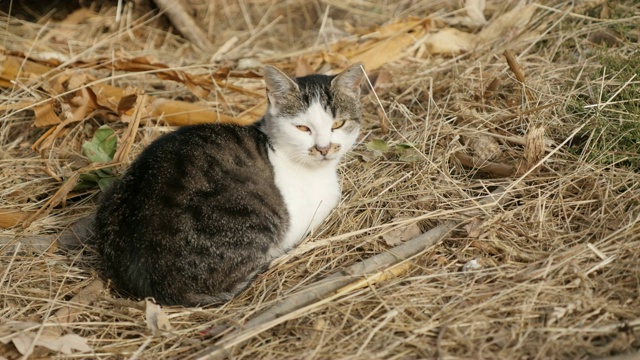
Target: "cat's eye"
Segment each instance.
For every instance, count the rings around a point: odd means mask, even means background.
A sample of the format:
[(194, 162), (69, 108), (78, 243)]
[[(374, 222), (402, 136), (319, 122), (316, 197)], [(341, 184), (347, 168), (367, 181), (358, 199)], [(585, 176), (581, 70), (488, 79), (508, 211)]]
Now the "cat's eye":
[(345, 125), (345, 120), (340, 120), (338, 121), (333, 122), (332, 126), (332, 130), (338, 129)]
[(302, 125), (297, 125), (296, 128), (301, 131), (307, 132), (311, 132), (311, 129), (309, 127)]

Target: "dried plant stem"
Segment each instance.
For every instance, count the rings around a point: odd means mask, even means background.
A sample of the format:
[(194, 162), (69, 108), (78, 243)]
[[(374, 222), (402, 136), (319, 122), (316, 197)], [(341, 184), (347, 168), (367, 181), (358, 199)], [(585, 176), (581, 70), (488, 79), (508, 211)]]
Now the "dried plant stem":
[[(338, 271), (315, 283), (280, 301), (245, 323), (243, 331), (232, 333), (221, 340), (215, 345), (200, 352), (195, 355), (197, 359), (221, 359), (229, 356), (231, 348), (279, 324), (307, 313), (319, 303), (327, 302), (348, 292), (370, 284), (375, 281), (382, 281), (393, 275), (397, 276), (408, 269), (406, 264), (402, 262), (417, 255), (446, 237), (459, 224), (452, 220), (447, 220), (434, 228), (382, 253)], [(499, 187), (478, 203), (482, 206), (491, 203), (499, 203), (503, 201), (505, 188)]]
[(514, 166), (506, 164), (480, 160), (472, 156), (467, 155), (461, 152), (456, 152), (454, 155), (457, 160), (464, 166), (474, 168), (488, 173), (496, 176), (503, 177), (509, 177), (515, 174), (516, 169)]
[(165, 0), (153, 0), (156, 4), (167, 16), (171, 22), (182, 35), (201, 49), (207, 51), (212, 51), (213, 46), (205, 34), (196, 23), (191, 16), (188, 15), (183, 6), (181, 1)]
[[(254, 336), (283, 322), (305, 314), (314, 307), (314, 303), (327, 301), (340, 296), (350, 291), (371, 283), (373, 278), (381, 281), (393, 274), (397, 275), (402, 272), (406, 271), (406, 265), (402, 262), (416, 256), (443, 239), (459, 224), (455, 221), (447, 220), (440, 225), (400, 245), (334, 273), (323, 279), (278, 302), (247, 322), (242, 331), (233, 333), (222, 339), (215, 345), (197, 354), (197, 359), (220, 359), (230, 355), (230, 349)], [(480, 205), (502, 201), (504, 197), (496, 197), (504, 192), (504, 187), (499, 187), (488, 196), (480, 201)]]
[[(228, 357), (231, 348), (283, 322), (297, 317), (304, 314), (317, 302), (324, 300), (329, 300), (343, 295), (346, 291), (339, 291), (354, 282), (358, 282), (368, 274), (380, 272), (393, 265), (417, 255), (429, 247), (434, 245), (448, 235), (457, 226), (455, 221), (447, 221), (442, 224), (415, 238), (389, 250), (334, 273), (322, 280), (317, 282), (282, 300), (247, 322), (242, 331), (233, 333), (228, 337), (222, 339), (215, 345), (197, 354), (197, 359), (218, 359)], [(326, 298), (334, 293), (330, 298)]]
[(526, 88), (524, 72), (523, 71), (517, 60), (509, 50), (505, 50), (504, 54), (506, 58), (508, 64), (510, 68), (513, 72), (517, 80), (522, 84), (524, 88), (525, 94), (527, 100), (532, 101), (535, 99), (533, 93), (527, 88)]

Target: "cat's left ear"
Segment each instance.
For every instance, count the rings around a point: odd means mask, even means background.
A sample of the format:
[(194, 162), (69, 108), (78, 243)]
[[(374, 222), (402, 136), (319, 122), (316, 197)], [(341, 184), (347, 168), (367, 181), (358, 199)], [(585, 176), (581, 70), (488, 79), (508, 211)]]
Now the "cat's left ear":
[(278, 99), (285, 97), (286, 95), (299, 89), (298, 85), (290, 78), (287, 75), (277, 68), (269, 65), (264, 66), (264, 78), (267, 90), (267, 94), (272, 103), (276, 103)]
[(353, 64), (340, 73), (333, 79), (331, 83), (333, 88), (353, 97), (358, 98), (360, 94), (361, 85), (364, 80), (365, 76), (364, 68), (362, 62), (357, 63)]

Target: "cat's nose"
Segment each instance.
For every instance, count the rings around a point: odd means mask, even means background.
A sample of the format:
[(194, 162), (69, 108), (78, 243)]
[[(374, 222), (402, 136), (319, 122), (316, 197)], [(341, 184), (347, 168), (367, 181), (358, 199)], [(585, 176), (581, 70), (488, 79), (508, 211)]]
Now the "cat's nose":
[(316, 145), (315, 147), (318, 152), (325, 156), (327, 155), (330, 149), (330, 145), (328, 146), (323, 147)]

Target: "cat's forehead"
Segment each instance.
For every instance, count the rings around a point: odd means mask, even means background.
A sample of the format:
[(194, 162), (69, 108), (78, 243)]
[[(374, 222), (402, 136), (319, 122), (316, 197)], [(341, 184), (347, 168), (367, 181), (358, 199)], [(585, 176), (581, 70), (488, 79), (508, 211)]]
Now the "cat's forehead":
[(338, 116), (345, 116), (349, 118), (357, 118), (359, 114), (358, 109), (359, 103), (355, 98), (346, 98), (339, 90), (332, 86), (332, 80), (336, 77), (334, 76), (315, 74), (293, 79), (298, 86), (298, 90), (288, 95), (286, 99), (282, 99), (278, 107), (279, 113), (283, 116), (293, 118), (305, 114), (314, 105), (318, 105), (334, 118)]
[(315, 74), (297, 78), (295, 80), (299, 87), (300, 95), (300, 99), (305, 107), (309, 107), (315, 102), (325, 106), (330, 106), (333, 102), (334, 95), (331, 86), (331, 80), (335, 77)]

